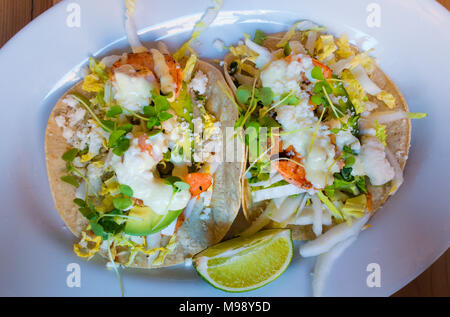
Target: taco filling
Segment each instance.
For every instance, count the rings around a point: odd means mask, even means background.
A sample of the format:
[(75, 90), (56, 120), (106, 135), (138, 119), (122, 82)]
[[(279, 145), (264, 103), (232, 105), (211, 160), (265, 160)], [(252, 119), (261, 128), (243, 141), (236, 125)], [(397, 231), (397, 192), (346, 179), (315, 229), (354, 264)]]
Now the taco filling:
[(321, 249), (313, 245), (314, 252), (309, 252), (310, 245), (306, 244), (300, 250), (302, 256), (318, 255), (331, 249), (340, 239), (329, 241), (332, 236), (349, 237), (341, 234), (339, 230), (353, 227), (353, 236), (368, 221), (369, 215), (397, 190), (403, 181), (402, 172), (408, 153), (410, 133), (410, 119), (425, 115), (409, 113), (406, 103), (394, 84), (382, 73), (368, 53), (362, 53), (349, 44), (347, 37), (335, 38), (310, 21), (303, 21), (294, 25), (289, 32), (277, 34), (266, 34), (258, 29), (252, 39), (248, 36), (236, 46), (231, 46), (224, 62), (224, 71), (228, 82), (235, 92), (236, 99), (242, 108), (235, 128), (244, 128), (246, 132), (247, 158), (247, 168), (242, 183), (243, 188), (242, 195), (244, 212), (251, 225), (242, 235), (250, 235), (261, 229), (269, 227), (292, 228), (294, 239), (311, 240), (318, 245), (327, 246)]
[[(225, 81), (212, 66), (198, 60), (195, 55), (183, 58), (184, 68), (175, 60), (162, 43), (158, 43), (159, 48), (144, 52), (105, 57), (102, 61), (90, 60), (90, 74), (60, 100), (50, 119), (47, 143), (48, 154), (53, 144), (63, 142), (66, 149), (59, 161), (65, 165), (60, 179), (51, 179), (56, 169), (48, 158), (50, 178), (57, 206), (73, 201), (82, 217), (77, 218), (63, 210), (63, 216), (72, 231), (81, 237), (81, 241), (73, 247), (78, 256), (90, 258), (99, 251), (113, 262), (129, 266), (161, 266), (168, 255), (175, 253), (164, 265), (177, 263), (221, 239), (230, 226), (239, 207), (238, 182), (240, 170), (234, 163), (222, 163), (222, 124), (233, 126), (233, 105), (222, 104), (227, 97), (218, 96), (218, 82)], [(225, 197), (214, 198), (214, 189), (225, 186), (235, 197), (224, 206)], [(62, 182), (72, 185), (74, 197), (59, 193), (57, 187), (66, 186)], [(211, 105), (220, 106), (220, 111), (210, 112)], [(54, 138), (59, 133), (59, 142)], [(218, 172), (220, 181), (216, 182)], [(236, 181), (226, 179), (235, 177)]]

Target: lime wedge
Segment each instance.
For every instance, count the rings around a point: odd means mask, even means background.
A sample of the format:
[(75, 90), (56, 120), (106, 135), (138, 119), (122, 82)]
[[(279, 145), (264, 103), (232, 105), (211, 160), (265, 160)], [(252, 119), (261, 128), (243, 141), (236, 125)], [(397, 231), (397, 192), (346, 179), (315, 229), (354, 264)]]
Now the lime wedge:
[(193, 261), (194, 266), (199, 274), (209, 283), (213, 286), (224, 291), (231, 292), (243, 292), (259, 288), (273, 281), (283, 273), (291, 261), (293, 253), (293, 246), (290, 229), (272, 229), (258, 232), (254, 235), (249, 237), (241, 237), (222, 242), (207, 249), (194, 256)]

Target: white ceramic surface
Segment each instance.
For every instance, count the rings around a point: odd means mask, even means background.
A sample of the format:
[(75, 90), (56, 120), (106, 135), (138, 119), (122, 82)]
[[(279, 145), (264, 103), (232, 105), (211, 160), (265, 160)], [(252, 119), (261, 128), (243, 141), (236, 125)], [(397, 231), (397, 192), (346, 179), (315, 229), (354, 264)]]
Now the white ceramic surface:
[[(450, 196), (448, 189), (450, 174), (448, 165), (450, 157), (449, 93), (450, 13), (433, 1), (419, 0), (376, 0), (381, 10), (381, 27), (372, 29), (366, 25), (368, 0), (306, 1), (225, 0), (225, 6), (213, 26), (199, 38), (196, 48), (201, 55), (208, 57), (221, 57), (211, 44), (219, 37), (229, 44), (243, 37), (243, 32), (253, 33), (256, 27), (268, 32), (285, 30), (297, 20), (307, 18), (326, 25), (335, 34), (347, 33), (352, 40), (367, 48), (375, 47), (374, 53), (383, 69), (392, 77), (404, 94), (412, 111), (429, 113), (429, 118), (413, 122), (412, 145), (405, 175), (405, 183), (400, 189), (372, 219), (371, 225), (337, 262), (329, 279), (325, 295), (346, 296), (387, 296), (401, 288), (429, 266), (450, 245)], [(44, 154), (44, 135), (47, 119), (55, 102), (65, 90), (78, 80), (78, 71), (90, 55), (101, 56), (127, 46), (123, 32), (123, 0), (64, 1), (35, 20), (0, 50), (0, 88), (2, 119), (0, 127), (1, 170), (0, 187), (1, 202), (0, 239), (0, 295), (7, 296), (116, 296), (120, 295), (117, 281), (113, 272), (106, 270), (102, 258), (86, 262), (76, 257), (71, 248), (74, 238), (64, 225), (53, 206), (46, 174)], [(138, 0), (137, 26), (144, 41), (165, 39), (173, 48), (187, 39), (194, 23), (210, 3), (206, 0), (174, 1)], [(229, 296), (200, 280), (192, 269), (181, 266), (150, 271), (128, 270), (122, 273), (126, 294), (132, 296)], [(237, 296), (311, 296), (311, 270), (315, 260), (300, 258), (297, 253), (288, 269), (278, 280), (258, 290)], [(81, 265), (81, 288), (66, 287), (66, 266), (73, 262)], [(373, 262), (381, 265), (381, 288), (370, 288), (366, 286), (367, 265)], [(67, 5), (77, 2), (81, 8), (81, 28), (66, 27)]]

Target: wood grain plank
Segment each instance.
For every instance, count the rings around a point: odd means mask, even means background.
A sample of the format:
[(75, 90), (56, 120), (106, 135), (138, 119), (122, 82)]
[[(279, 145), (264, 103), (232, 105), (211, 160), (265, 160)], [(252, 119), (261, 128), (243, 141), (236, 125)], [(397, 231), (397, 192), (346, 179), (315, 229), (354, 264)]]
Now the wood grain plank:
[(418, 277), (402, 289), (393, 295), (396, 297), (450, 297), (450, 250), (447, 250), (437, 261)]
[(32, 10), (32, 16), (33, 20), (35, 18), (48, 9), (52, 6), (54, 5), (54, 0), (32, 0), (32, 5), (33, 3)]
[(17, 1), (13, 0), (0, 0), (0, 47), (32, 20), (32, 0), (21, 0)]

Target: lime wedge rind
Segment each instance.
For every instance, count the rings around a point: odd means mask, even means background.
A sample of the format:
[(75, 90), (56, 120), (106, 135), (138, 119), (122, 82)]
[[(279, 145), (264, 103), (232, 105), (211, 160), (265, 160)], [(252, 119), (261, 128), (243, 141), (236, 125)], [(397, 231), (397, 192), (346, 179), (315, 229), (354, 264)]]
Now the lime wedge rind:
[(225, 292), (234, 293), (241, 293), (246, 292), (257, 289), (270, 283), (277, 279), (287, 268), (290, 264), (293, 256), (293, 246), (291, 232), (289, 229), (274, 229), (270, 230), (265, 230), (266, 232), (270, 231), (273, 232), (273, 235), (267, 235), (266, 240), (283, 238), (290, 242), (288, 244), (289, 247), (288, 254), (283, 264), (277, 272), (273, 274), (267, 279), (259, 283), (250, 285), (247, 287), (235, 288), (231, 288), (221, 284), (216, 281), (209, 275), (208, 270), (208, 261), (212, 259), (220, 256), (220, 254), (213, 257), (201, 256), (205, 251), (200, 253), (194, 257), (194, 266), (198, 274), (208, 283), (215, 288)]

